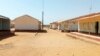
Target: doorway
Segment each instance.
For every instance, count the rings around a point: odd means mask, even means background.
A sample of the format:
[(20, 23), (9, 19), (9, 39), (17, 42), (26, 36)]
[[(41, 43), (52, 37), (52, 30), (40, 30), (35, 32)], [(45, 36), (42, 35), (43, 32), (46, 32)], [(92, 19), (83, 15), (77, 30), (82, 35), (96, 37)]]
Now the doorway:
[(95, 22), (95, 32), (98, 36), (99, 28), (99, 22), (97, 22), (99, 21)]

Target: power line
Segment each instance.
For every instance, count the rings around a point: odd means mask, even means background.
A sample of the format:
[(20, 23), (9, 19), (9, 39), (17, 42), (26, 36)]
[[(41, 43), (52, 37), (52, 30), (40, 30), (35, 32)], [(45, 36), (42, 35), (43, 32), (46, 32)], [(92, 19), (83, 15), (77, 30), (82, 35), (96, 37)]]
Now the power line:
[(93, 0), (90, 0), (90, 6), (89, 13), (92, 13), (93, 7)]

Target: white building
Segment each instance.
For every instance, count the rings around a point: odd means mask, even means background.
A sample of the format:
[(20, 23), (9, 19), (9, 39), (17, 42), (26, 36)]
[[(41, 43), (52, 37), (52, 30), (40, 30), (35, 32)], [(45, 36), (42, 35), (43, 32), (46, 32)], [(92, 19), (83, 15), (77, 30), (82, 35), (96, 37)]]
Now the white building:
[(78, 31), (78, 25), (77, 20), (73, 19), (69, 19), (71, 20), (67, 20), (60, 22), (59, 23), (60, 27), (58, 28), (62, 31)]
[(35, 18), (28, 15), (23, 15), (25, 16), (21, 16), (17, 18), (13, 21), (15, 25), (15, 30), (41, 30), (41, 22)]
[(54, 23), (50, 23), (50, 28), (53, 29), (58, 29), (58, 23), (56, 22), (52, 22)]

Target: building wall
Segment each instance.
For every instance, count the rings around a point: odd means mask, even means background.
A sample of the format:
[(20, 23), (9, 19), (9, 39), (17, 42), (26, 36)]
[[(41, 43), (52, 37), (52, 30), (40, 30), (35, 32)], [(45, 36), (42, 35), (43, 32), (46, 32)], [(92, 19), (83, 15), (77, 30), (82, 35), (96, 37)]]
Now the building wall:
[(16, 24), (15, 29), (18, 30), (39, 30), (39, 28), (38, 24)]
[(0, 30), (2, 30), (2, 18), (0, 18)]
[(10, 30), (10, 20), (8, 19), (3, 19), (2, 23), (3, 21), (2, 28), (4, 30)]
[(100, 33), (100, 15), (97, 15), (99, 16), (85, 18), (81, 20), (79, 20), (79, 24), (80, 28), (79, 26), (81, 32), (85, 32), (96, 33), (95, 28), (96, 22), (99, 22), (99, 28), (98, 32)]
[(60, 22), (62, 23), (59, 23), (58, 28), (59, 26), (59, 30), (64, 30), (64, 22)]
[(51, 29), (58, 29), (58, 24), (56, 23), (51, 23), (50, 26)]
[(78, 31), (78, 22), (72, 21), (74, 22), (70, 21), (65, 21), (61, 23), (61, 30), (68, 31)]
[(69, 25), (69, 30), (72, 31), (78, 31), (78, 22), (70, 22)]
[(7, 19), (0, 18), (0, 30), (10, 30), (10, 21), (11, 20)]
[(40, 30), (41, 29), (41, 25), (40, 21), (39, 21), (36, 19), (28, 15), (25, 15), (17, 18), (13, 21), (15, 25), (15, 30)]
[(84, 22), (86, 23), (82, 23), (78, 24), (80, 25), (80, 31), (83, 32), (90, 32), (95, 33), (95, 22)]
[(15, 25), (15, 29), (18, 30), (40, 30), (40, 23), (38, 22), (30, 22), (29, 20), (29, 23), (25, 22), (26, 23), (22, 23), (18, 22), (20, 23), (17, 22)]
[(57, 29), (57, 25), (56, 24), (52, 24), (52, 27), (53, 29)]
[(61, 30), (61, 24), (59, 22), (58, 26), (58, 30)]

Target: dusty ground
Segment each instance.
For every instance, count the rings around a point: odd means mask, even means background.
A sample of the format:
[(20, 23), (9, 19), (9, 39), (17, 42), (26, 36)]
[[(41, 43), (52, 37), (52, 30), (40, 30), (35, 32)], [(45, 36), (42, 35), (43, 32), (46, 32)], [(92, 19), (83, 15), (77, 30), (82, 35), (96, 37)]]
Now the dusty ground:
[(17, 32), (16, 34), (17, 35), (3, 40), (1, 41), (0, 42), (0, 56), (100, 56), (100, 45), (95, 45), (97, 44), (90, 43), (80, 40), (71, 38), (71, 37), (66, 36), (66, 33), (62, 33), (58, 31), (52, 30), (49, 29), (47, 33), (37, 33), (39, 34), (34, 33), (24, 32), (25, 33), (21, 32)]

